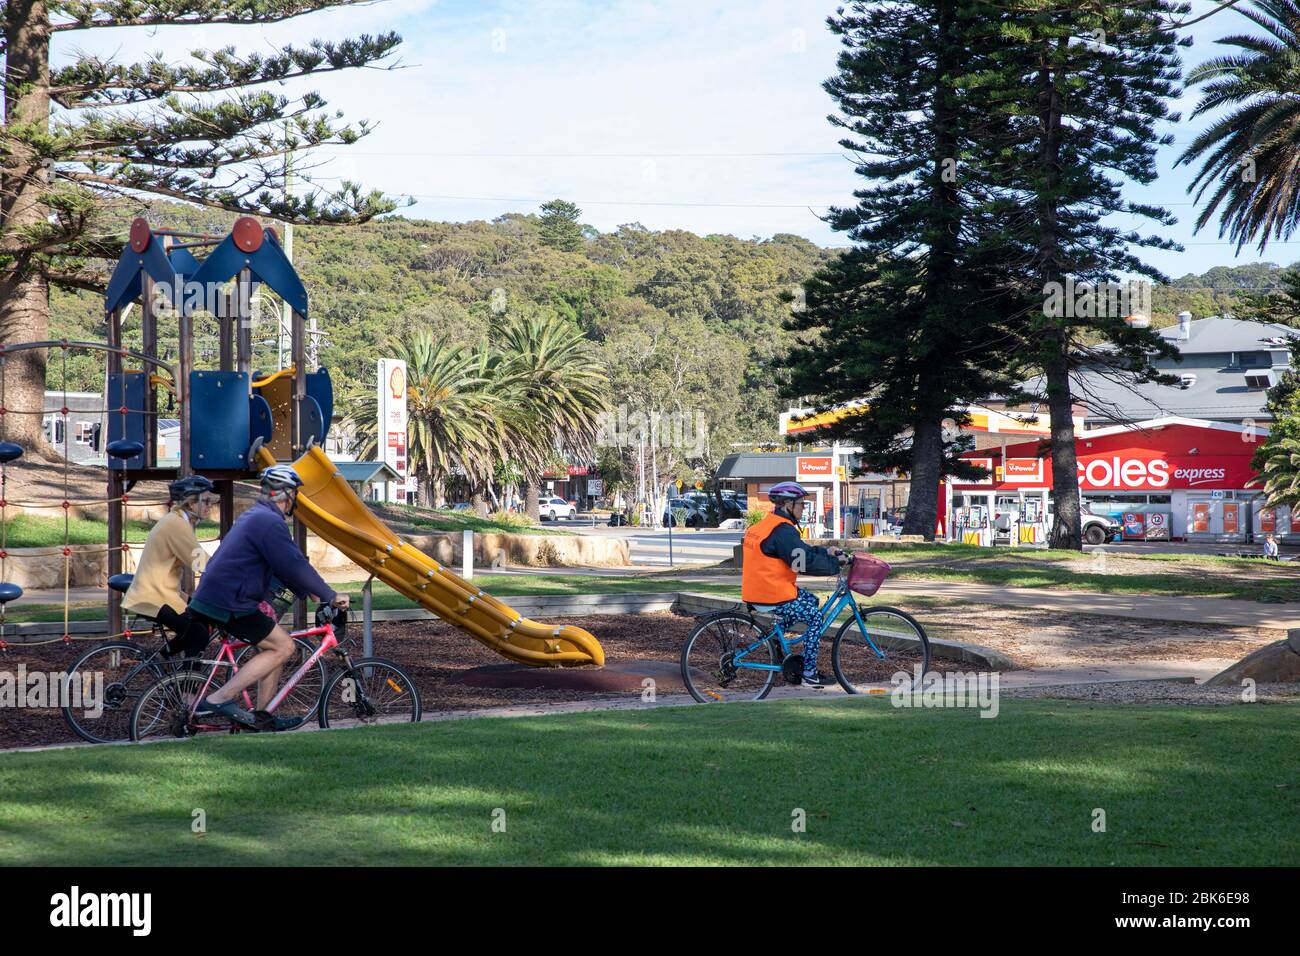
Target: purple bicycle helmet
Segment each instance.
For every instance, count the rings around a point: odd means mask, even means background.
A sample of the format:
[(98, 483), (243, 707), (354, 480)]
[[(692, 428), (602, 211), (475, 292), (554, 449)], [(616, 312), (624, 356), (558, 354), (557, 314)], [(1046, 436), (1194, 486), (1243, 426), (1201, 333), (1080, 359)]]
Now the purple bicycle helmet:
[(779, 483), (771, 488), (768, 493), (769, 499), (775, 501), (793, 501), (805, 497), (809, 497), (809, 492), (797, 482), (788, 481)]

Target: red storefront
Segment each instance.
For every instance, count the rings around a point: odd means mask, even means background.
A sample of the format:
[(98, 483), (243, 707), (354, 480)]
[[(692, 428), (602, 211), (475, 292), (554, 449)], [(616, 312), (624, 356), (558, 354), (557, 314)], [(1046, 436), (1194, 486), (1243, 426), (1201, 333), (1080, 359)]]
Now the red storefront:
[[(1241, 425), (1173, 417), (1126, 425), (1076, 432), (1079, 488), (1084, 501), (1094, 513), (1112, 515), (1124, 525), (1126, 539), (1167, 539), (1241, 541), (1270, 530), (1282, 537), (1291, 534), (1291, 517), (1286, 509), (1264, 509), (1259, 489), (1246, 485), (1255, 475), (1249, 461), (1269, 431), (1249, 422)], [(991, 474), (981, 482), (955, 482), (948, 484), (946, 529), (955, 540), (969, 540), (973, 531), (1022, 543), (1039, 543), (1045, 537), (1052, 472), (1049, 443), (1041, 439), (970, 452), (964, 457), (989, 469)]]

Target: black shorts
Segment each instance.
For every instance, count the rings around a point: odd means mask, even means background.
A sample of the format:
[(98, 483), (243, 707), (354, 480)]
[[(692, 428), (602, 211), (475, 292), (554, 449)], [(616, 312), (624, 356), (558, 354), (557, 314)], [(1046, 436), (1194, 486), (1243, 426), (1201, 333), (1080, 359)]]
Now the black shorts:
[(276, 626), (277, 622), (260, 610), (240, 615), (232, 615), (229, 620), (222, 622), (209, 617), (191, 608), (196, 617), (223, 631), (234, 639), (253, 645), (259, 644)]

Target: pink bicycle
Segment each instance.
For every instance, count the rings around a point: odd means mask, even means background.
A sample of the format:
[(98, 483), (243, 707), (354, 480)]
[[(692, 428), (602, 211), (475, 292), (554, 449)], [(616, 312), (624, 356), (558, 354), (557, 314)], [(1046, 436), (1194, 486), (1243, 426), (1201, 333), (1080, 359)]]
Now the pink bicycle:
[[(250, 645), (223, 634), (216, 659), (195, 662), (193, 668), (165, 675), (142, 693), (131, 716), (131, 739), (182, 738), (213, 732), (256, 732), (276, 729), (273, 718), (279, 715), (284, 723), (280, 730), (295, 729), (316, 715), (321, 728), (357, 723), (418, 722), (422, 716), (420, 694), (409, 674), (394, 662), (378, 658), (352, 660), (346, 649), (346, 615), (335, 618), (334, 608), (326, 606), (317, 611), (315, 627), (292, 633), (297, 650), (296, 668), (282, 683), (276, 695), (264, 710), (255, 711), (257, 722), (251, 725), (223, 717), (194, 716), (198, 703), (227, 680), (225, 675), (237, 672), (242, 655)], [(332, 651), (342, 666), (327, 678), (323, 657)], [(242, 697), (246, 710), (254, 709), (247, 690)], [(319, 636), (320, 642), (314, 646), (305, 639)]]

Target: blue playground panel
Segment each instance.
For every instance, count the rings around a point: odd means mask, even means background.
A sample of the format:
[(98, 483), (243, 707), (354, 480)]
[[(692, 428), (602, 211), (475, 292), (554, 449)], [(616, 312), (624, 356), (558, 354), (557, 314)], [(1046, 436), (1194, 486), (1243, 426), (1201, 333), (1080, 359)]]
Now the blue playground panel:
[(251, 430), (250, 380), (247, 372), (198, 370), (190, 374), (190, 466), (196, 471), (220, 469), (246, 469)]
[[(107, 401), (108, 437), (107, 446), (119, 441), (135, 442), (144, 447), (147, 433), (144, 413), (146, 374), (138, 372), (111, 373), (108, 378)], [(143, 453), (124, 460), (108, 455), (108, 468), (117, 470), (140, 469), (145, 468), (145, 457)], [(129, 409), (125, 415), (119, 410), (123, 407)]]
[(324, 424), (324, 429), (317, 439), (318, 444), (323, 442), (333, 416), (334, 396), (332, 382), (328, 370), (323, 367), (314, 372), (306, 374), (306, 391), (308, 396), (315, 400), (322, 420)]

